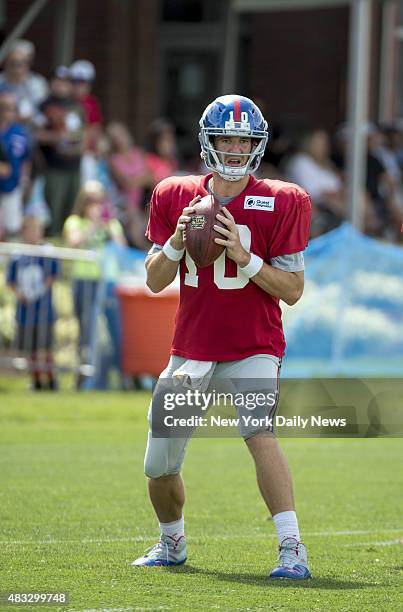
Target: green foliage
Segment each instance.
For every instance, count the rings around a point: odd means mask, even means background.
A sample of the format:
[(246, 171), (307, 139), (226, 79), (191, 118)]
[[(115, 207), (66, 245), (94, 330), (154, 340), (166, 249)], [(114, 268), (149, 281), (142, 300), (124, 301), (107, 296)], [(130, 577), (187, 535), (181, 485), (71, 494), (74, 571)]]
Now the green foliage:
[[(398, 610), (402, 570), (401, 554), (403, 533), (401, 511), (403, 500), (402, 474), (396, 469), (402, 462), (402, 447), (399, 439), (281, 439), (294, 476), (300, 526), (308, 548), (314, 579), (300, 584), (268, 581), (265, 574), (275, 566), (277, 543), (274, 528), (258, 492), (251, 459), (242, 441), (235, 439), (194, 439), (190, 445), (184, 473), (187, 488), (186, 523), (189, 559), (183, 568), (132, 568), (129, 563), (157, 538), (156, 521), (148, 500), (142, 468), (146, 436), (147, 394), (41, 393), (3, 392), (0, 398), (0, 525), (1, 535), (0, 570), (2, 591), (14, 589), (63, 590), (70, 592), (69, 610), (99, 609), (200, 611), (215, 610), (352, 610)], [(44, 610), (64, 609), (47, 605)]]
[[(71, 283), (71, 279), (66, 272), (69, 265), (68, 261), (66, 265), (63, 269), (63, 276), (55, 282), (53, 290), (53, 296), (57, 319), (55, 326), (55, 360), (58, 366), (62, 368), (71, 368), (75, 367), (77, 361), (76, 350), (78, 331), (78, 324), (74, 316), (73, 311)], [(12, 290), (6, 285), (4, 271), (0, 271), (0, 351), (2, 355), (6, 356), (9, 352), (13, 342), (15, 334), (15, 296)]]
[(14, 320), (15, 314), (15, 298), (13, 293), (6, 284), (5, 280), (5, 276), (0, 270), (0, 347), (3, 346), (8, 347), (12, 341), (15, 331), (15, 324)]

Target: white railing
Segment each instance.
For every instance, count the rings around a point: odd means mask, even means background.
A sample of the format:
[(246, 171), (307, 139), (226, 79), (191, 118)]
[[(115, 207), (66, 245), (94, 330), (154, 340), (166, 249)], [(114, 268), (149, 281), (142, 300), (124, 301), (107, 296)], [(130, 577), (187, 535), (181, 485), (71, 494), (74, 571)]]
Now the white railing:
[[(90, 278), (88, 282), (77, 276), (77, 263), (92, 268), (98, 266), (99, 256), (93, 251), (66, 248), (49, 245), (36, 245), (0, 242), (0, 368), (4, 370), (32, 370), (32, 353), (36, 353), (35, 367), (44, 373), (52, 367), (47, 348), (53, 345), (54, 367), (59, 371), (72, 371), (83, 377), (91, 376), (94, 372), (96, 338), (99, 324), (96, 304), (103, 281), (100, 275), (97, 280)], [(51, 289), (55, 322), (51, 323), (52, 316), (48, 299), (43, 299), (46, 293), (43, 283), (55, 268), (60, 269)], [(13, 281), (22, 299), (19, 299), (7, 280), (9, 274), (13, 266)], [(53, 330), (53, 342), (48, 338), (49, 326)], [(77, 306), (80, 311), (80, 322), (77, 316)], [(42, 268), (42, 276), (37, 272)]]

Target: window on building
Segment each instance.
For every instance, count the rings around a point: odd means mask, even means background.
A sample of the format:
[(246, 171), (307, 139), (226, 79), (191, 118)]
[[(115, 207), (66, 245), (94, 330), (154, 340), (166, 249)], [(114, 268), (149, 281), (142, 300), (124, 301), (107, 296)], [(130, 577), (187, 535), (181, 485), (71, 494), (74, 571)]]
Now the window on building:
[(165, 22), (193, 22), (214, 21), (222, 18), (225, 12), (227, 3), (226, 0), (163, 0), (162, 11), (162, 20)]

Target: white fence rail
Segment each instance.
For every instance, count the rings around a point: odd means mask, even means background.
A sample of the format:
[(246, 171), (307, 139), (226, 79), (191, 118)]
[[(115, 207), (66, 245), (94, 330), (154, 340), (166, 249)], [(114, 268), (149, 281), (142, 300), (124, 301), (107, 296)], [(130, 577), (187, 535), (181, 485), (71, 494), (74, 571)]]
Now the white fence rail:
[(64, 248), (48, 245), (35, 245), (0, 242), (0, 369), (29, 370), (35, 369), (46, 373), (52, 368), (58, 371), (71, 371), (84, 378), (94, 374), (95, 351), (98, 320), (97, 301), (103, 282), (98, 271), (98, 254), (92, 251)]

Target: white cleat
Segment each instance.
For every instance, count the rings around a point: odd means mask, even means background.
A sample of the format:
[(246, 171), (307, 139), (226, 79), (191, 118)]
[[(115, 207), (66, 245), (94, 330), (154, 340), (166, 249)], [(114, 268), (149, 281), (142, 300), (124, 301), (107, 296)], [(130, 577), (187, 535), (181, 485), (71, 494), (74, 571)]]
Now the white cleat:
[(279, 548), (278, 566), (269, 574), (269, 578), (296, 580), (303, 580), (311, 578), (311, 574), (309, 568), (307, 560), (307, 553), (305, 545), (293, 538), (289, 537), (283, 540)]
[(144, 555), (131, 563), (131, 566), (138, 567), (149, 567), (172, 566), (185, 564), (186, 558), (186, 541), (185, 536), (181, 536), (177, 539), (161, 534), (159, 542), (154, 545), (145, 551)]

